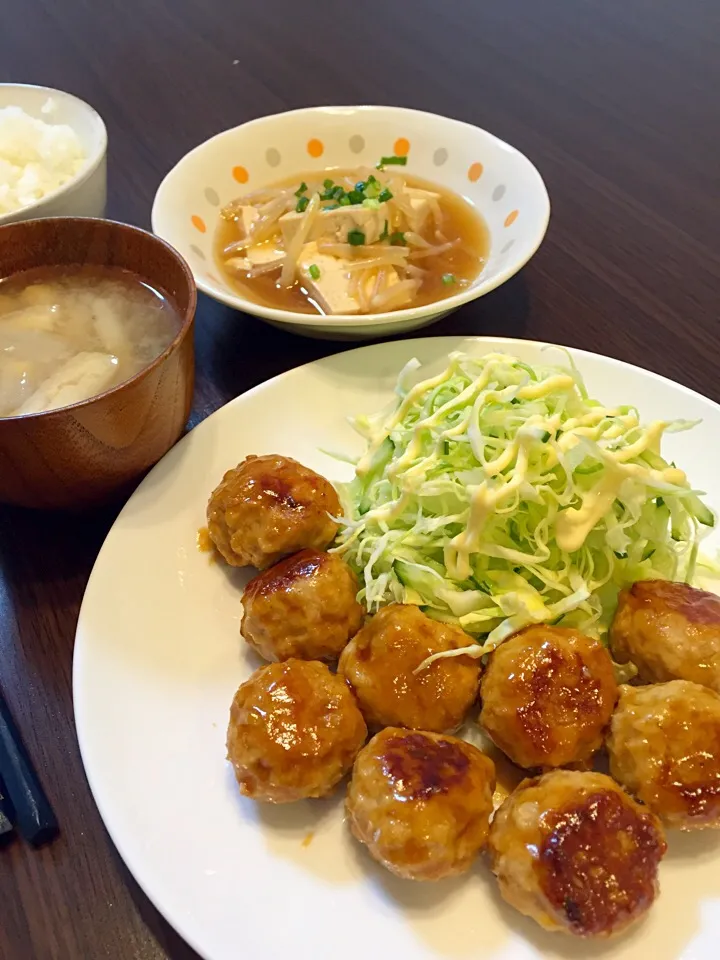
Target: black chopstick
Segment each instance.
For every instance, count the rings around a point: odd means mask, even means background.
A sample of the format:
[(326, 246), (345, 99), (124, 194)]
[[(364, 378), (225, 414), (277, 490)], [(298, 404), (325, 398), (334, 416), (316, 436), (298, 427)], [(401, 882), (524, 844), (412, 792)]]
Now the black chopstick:
[(13, 831), (12, 814), (10, 803), (5, 793), (5, 787), (0, 779), (0, 839), (5, 838)]
[(5, 700), (0, 691), (0, 774), (13, 810), (15, 823), (20, 834), (32, 845), (38, 846), (54, 838), (58, 831), (58, 824), (49, 802), (40, 783)]

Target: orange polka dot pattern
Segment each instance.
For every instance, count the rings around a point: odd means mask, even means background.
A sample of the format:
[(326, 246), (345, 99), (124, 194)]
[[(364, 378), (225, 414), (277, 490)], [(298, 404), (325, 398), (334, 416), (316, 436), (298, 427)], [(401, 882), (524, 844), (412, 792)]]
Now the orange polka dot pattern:
[(484, 169), (482, 163), (476, 162), (469, 167), (467, 177), (472, 182), (477, 182), (482, 175)]

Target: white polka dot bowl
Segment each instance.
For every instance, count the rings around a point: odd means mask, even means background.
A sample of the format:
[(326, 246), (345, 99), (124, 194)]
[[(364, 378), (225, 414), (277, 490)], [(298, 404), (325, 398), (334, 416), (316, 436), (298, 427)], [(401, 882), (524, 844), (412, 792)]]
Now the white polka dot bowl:
[[(428, 325), (468, 302), (489, 292), (516, 274), (537, 250), (546, 232), (551, 205), (541, 175), (521, 152), (478, 127), (449, 118), (397, 107), (358, 106), (309, 108), (260, 118), (219, 134), (192, 150), (168, 173), (158, 189), (152, 211), (153, 231), (174, 246), (189, 263), (199, 288), (209, 296), (236, 309), (306, 336), (331, 339), (358, 340), (400, 333)], [(214, 236), (222, 206), (243, 193), (311, 171), (374, 165), (380, 157), (392, 154), (407, 156), (406, 172), (461, 194), (483, 215), (490, 232), (490, 251), (485, 267), (473, 283), (451, 297), (430, 304), (391, 312), (359, 315), (325, 315), (294, 312), (262, 305), (244, 297), (224, 281), (214, 257)]]

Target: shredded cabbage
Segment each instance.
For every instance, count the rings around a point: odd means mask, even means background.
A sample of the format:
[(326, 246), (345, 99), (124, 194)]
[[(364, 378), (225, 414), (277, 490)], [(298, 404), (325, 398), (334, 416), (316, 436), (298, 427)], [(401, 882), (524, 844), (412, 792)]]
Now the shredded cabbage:
[(642, 426), (635, 407), (606, 407), (590, 397), (570, 357), (567, 366), (531, 366), (510, 355), (495, 353), (477, 358), (455, 352), (443, 374), (410, 385), (420, 364), (414, 359), (401, 372), (391, 406), (375, 416), (359, 416), (351, 422), (368, 443), (365, 453), (356, 461), (355, 478), (343, 489), (346, 507), (335, 549), (361, 578), (360, 598), (371, 612), (390, 601), (418, 604), (430, 617), (458, 624), (478, 642), (480, 656), (526, 625), (544, 622), (574, 627), (590, 635), (602, 637), (614, 612), (620, 587), (641, 579), (691, 580), (702, 528), (715, 525), (715, 517), (682, 471), (662, 458), (659, 445), (665, 432), (689, 429), (696, 423), (656, 421)]

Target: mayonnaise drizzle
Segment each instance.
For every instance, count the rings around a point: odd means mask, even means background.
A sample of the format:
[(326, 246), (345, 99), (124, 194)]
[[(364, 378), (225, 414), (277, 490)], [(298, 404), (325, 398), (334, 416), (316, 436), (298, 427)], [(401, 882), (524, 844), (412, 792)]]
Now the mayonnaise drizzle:
[[(469, 488), (470, 498), (466, 526), (445, 549), (445, 562), (451, 577), (464, 580), (472, 574), (470, 558), (480, 545), (484, 526), (494, 511), (527, 481), (530, 450), (545, 433), (553, 438), (561, 455), (567, 453), (584, 438), (595, 443), (605, 468), (598, 483), (582, 495), (580, 505), (561, 510), (557, 517), (555, 535), (559, 548), (570, 553), (579, 550), (590, 532), (613, 505), (625, 480), (632, 479), (660, 488), (688, 486), (684, 471), (671, 467), (659, 471), (630, 461), (647, 451), (658, 454), (662, 435), (669, 425), (667, 421), (655, 421), (644, 428), (635, 442), (610, 450), (604, 445), (620, 439), (629, 431), (640, 427), (637, 413), (597, 405), (581, 417), (569, 418), (563, 424), (561, 415), (529, 417), (513, 440), (495, 459), (484, 463), (485, 481)], [(526, 373), (518, 383), (496, 389), (493, 381), (501, 365), (506, 369), (511, 358), (503, 354), (489, 354), (481, 374), (460, 393), (414, 425), (409, 443), (399, 458), (388, 466), (389, 479), (401, 479), (402, 495), (395, 500), (368, 512), (366, 521), (389, 522), (405, 508), (413, 492), (437, 458), (437, 454), (415, 462), (421, 450), (423, 432), (437, 427), (449, 413), (472, 404), (472, 409), (456, 425), (443, 431), (442, 438), (451, 439), (467, 433), (479, 461), (481, 437), (474, 422), (483, 404), (508, 403), (515, 397), (521, 400), (539, 400), (551, 394), (575, 389), (576, 381), (570, 374), (553, 374), (540, 381), (531, 381)], [(397, 409), (378, 427), (371, 428), (368, 449), (355, 468), (359, 477), (367, 473), (380, 446), (420, 400), (456, 374), (459, 355), (452, 354), (449, 367), (442, 373), (418, 383), (405, 394)], [(551, 446), (547, 451), (549, 467), (559, 462)]]

